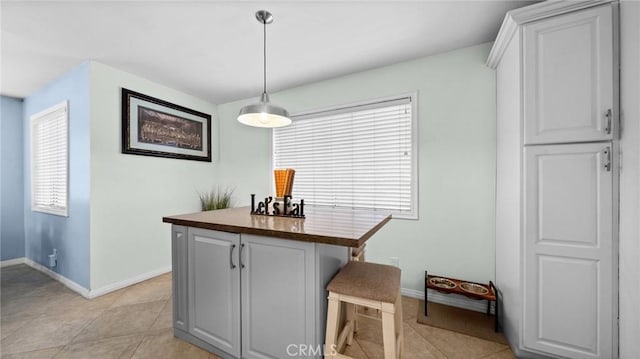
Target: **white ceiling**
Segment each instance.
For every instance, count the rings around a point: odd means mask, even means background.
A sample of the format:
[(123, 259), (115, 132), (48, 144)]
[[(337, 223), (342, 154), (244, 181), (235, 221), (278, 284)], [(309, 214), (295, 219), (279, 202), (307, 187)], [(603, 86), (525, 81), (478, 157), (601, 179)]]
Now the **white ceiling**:
[(333, 1), (315, 2), (224, 2), (216, 1), (60, 2), (2, 1), (1, 6), (1, 65), (0, 94), (24, 98), (68, 70), (89, 58), (215, 103), (221, 103), (259, 95), (262, 87), (262, 28), (253, 15), (257, 9), (267, 9), (274, 14), (275, 22), (267, 27), (268, 73), (268, 90), (272, 92), (304, 84), (494, 40), (506, 11), (531, 3), (523, 1), (509, 1), (337, 2)]

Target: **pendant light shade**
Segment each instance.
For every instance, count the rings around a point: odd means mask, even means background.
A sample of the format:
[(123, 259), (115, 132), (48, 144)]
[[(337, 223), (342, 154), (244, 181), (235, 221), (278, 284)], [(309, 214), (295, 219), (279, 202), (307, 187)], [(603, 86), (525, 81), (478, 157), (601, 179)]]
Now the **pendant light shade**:
[(238, 121), (243, 124), (256, 127), (271, 128), (282, 127), (291, 124), (288, 111), (280, 106), (270, 103), (268, 94), (266, 90), (266, 25), (271, 23), (274, 20), (272, 14), (265, 10), (256, 11), (256, 19), (263, 24), (263, 76), (263, 91), (260, 102), (245, 106), (239, 111)]
[(270, 103), (268, 95), (266, 92), (262, 94), (260, 102), (245, 106), (241, 109), (238, 117), (238, 121), (246, 125), (257, 127), (271, 128), (287, 126), (287, 125), (291, 124), (288, 111), (280, 106)]

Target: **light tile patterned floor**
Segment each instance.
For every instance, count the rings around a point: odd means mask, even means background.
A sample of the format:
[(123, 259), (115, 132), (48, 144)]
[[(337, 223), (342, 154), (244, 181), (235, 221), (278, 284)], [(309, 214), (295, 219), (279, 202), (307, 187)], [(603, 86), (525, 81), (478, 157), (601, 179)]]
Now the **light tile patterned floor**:
[[(167, 274), (92, 300), (86, 300), (47, 276), (25, 265), (17, 265), (0, 269), (0, 337), (0, 353), (3, 358), (169, 358), (217, 358), (216, 356), (174, 337), (171, 328), (171, 275)], [(404, 297), (403, 310), (405, 341), (405, 358), (421, 358), (502, 359), (515, 358), (507, 346), (420, 324), (415, 321), (418, 303), (416, 299)], [(382, 358), (382, 337), (380, 323), (374, 319), (361, 318), (359, 324), (360, 328), (352, 345), (347, 348), (345, 354), (362, 359)]]

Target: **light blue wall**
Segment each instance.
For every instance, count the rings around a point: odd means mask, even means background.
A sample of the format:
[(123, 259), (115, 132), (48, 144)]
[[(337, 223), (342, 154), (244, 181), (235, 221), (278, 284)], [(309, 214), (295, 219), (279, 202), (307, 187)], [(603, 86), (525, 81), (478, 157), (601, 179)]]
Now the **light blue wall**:
[[(24, 183), (25, 249), (27, 258), (48, 267), (48, 256), (55, 247), (58, 251), (58, 265), (52, 270), (88, 289), (90, 288), (90, 239), (89, 235), (90, 219), (89, 203), (90, 185), (90, 88), (89, 63), (87, 62), (68, 72), (25, 99), (24, 104)], [(30, 204), (30, 152), (29, 142), (30, 131), (29, 122), (30, 116), (66, 100), (68, 101), (69, 111), (69, 216), (65, 217), (32, 211)], [(118, 117), (110, 121), (121, 121)]]
[(5, 260), (24, 257), (25, 253), (23, 190), (24, 190), (23, 181), (23, 100), (0, 96), (0, 196), (1, 209), (0, 214), (0, 260)]

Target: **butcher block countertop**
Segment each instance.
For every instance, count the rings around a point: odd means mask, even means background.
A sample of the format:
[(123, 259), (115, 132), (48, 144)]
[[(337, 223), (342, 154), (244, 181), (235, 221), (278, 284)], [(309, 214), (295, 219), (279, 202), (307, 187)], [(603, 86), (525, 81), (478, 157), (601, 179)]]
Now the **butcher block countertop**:
[(249, 206), (163, 217), (163, 222), (177, 225), (222, 231), (234, 233), (243, 233), (273, 237), (285, 239), (329, 244), (350, 247), (359, 247), (391, 219), (391, 214), (376, 211), (340, 209), (321, 207), (305, 206), (305, 218), (298, 218), (252, 215)]

